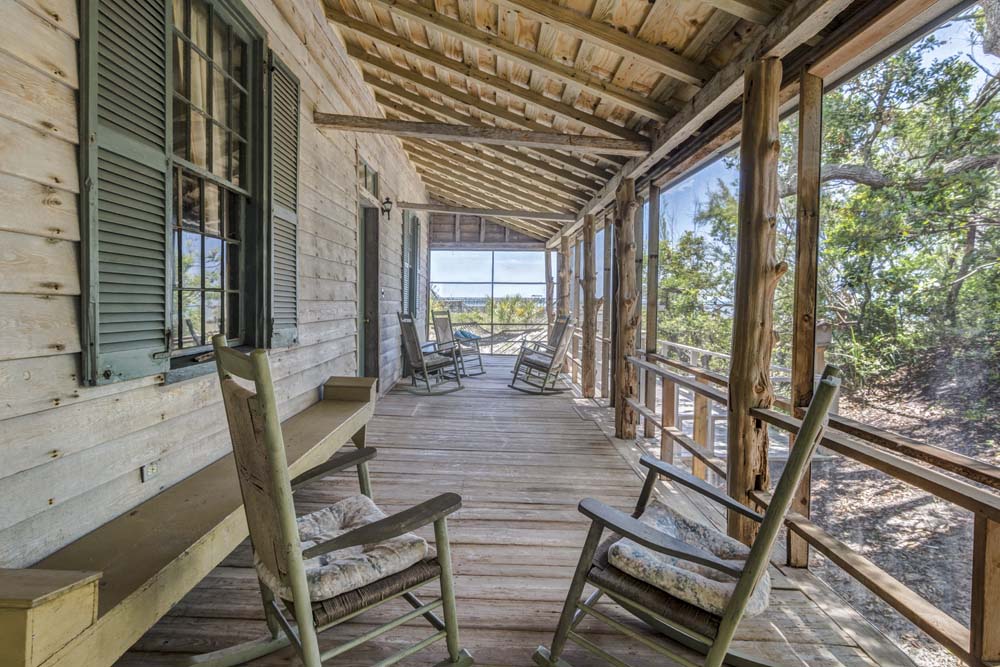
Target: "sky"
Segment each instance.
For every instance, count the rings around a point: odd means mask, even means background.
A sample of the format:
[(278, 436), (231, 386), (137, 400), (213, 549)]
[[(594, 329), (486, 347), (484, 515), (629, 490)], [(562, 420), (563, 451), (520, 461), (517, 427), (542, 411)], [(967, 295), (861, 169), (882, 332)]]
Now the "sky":
[[(674, 240), (685, 231), (692, 230), (694, 217), (701, 203), (707, 200), (707, 194), (719, 180), (734, 185), (737, 180), (737, 169), (728, 167), (723, 159), (719, 159), (661, 194), (661, 210), (667, 221), (667, 229), (664, 240)], [(933, 33), (942, 44), (925, 54), (925, 64), (960, 54), (975, 61), (992, 72), (1000, 72), (1000, 58), (985, 54), (979, 44), (973, 44), (971, 39), (972, 29), (969, 21), (950, 21)], [(490, 281), (490, 251), (433, 251), (431, 265), (431, 281)], [(496, 280), (535, 281), (544, 284), (544, 259), (541, 252), (496, 252)], [(597, 271), (599, 277), (603, 270), (603, 255), (597, 252)], [(981, 71), (975, 86), (981, 86), (988, 74)], [(448, 286), (448, 291), (468, 291), (471, 287)], [(603, 233), (598, 233), (597, 247), (602, 248)], [(521, 293), (528, 293), (532, 288), (526, 286)], [(599, 278), (598, 285), (599, 298), (602, 282)], [(483, 289), (477, 286), (476, 293)]]

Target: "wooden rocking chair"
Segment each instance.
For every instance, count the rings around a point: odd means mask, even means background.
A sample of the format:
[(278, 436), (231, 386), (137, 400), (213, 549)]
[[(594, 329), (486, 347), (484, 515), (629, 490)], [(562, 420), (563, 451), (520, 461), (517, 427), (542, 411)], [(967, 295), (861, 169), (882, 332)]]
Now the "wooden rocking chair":
[[(568, 639), (613, 665), (626, 665), (575, 631), (577, 626), (588, 614), (659, 653), (686, 665), (695, 664), (663, 643), (638, 633), (594, 608), (604, 595), (663, 635), (703, 655), (705, 667), (775, 667), (770, 663), (729, 649), (742, 617), (765, 610), (770, 592), (768, 569), (770, 555), (795, 493), (822, 436), (828, 412), (840, 382), (838, 369), (828, 365), (797, 435), (784, 469), (765, 514), (760, 514), (734, 500), (701, 479), (645, 454), (640, 461), (649, 471), (635, 510), (631, 516), (589, 498), (582, 501), (578, 509), (592, 521), (550, 649), (539, 647), (532, 658), (540, 667), (569, 667), (561, 656)], [(758, 535), (750, 548), (706, 525), (691, 520), (650, 498), (660, 475), (701, 494), (727, 508), (760, 523)], [(586, 600), (580, 599), (587, 583), (597, 588)], [(604, 530), (613, 534), (602, 542)]]
[[(567, 316), (560, 316), (556, 321), (547, 343), (536, 341), (525, 341), (514, 365), (512, 381), (509, 386), (519, 391), (535, 394), (558, 393), (565, 391), (555, 386), (565, 361), (566, 355), (575, 330), (575, 322)], [(531, 388), (517, 386), (519, 381)]]
[[(457, 348), (458, 358), (462, 375), (468, 377), (482, 375), (486, 373), (480, 350), (478, 338), (460, 339), (455, 336), (452, 324), (450, 311), (433, 311), (432, 320), (435, 332), (436, 342), (441, 345), (451, 344)], [(467, 360), (476, 364), (479, 369), (470, 373), (467, 364)]]
[[(462, 389), (458, 347), (454, 344), (437, 342), (421, 344), (415, 321), (411, 315), (397, 312), (406, 357), (410, 367), (412, 389), (407, 391), (421, 395), (441, 395), (455, 392)], [(457, 386), (444, 390), (433, 390), (431, 382), (432, 375), (435, 379), (434, 386), (453, 379)], [(415, 389), (421, 381), (426, 385), (426, 391)]]
[[(376, 449), (362, 447), (337, 456), (291, 480), (268, 361), (263, 349), (247, 355), (228, 348), (224, 336), (218, 335), (213, 341), (236, 465), (270, 637), (194, 657), (187, 664), (205, 667), (231, 667), (292, 645), (305, 667), (320, 667), (322, 663), (422, 615), (437, 631), (377, 664), (392, 665), (444, 638), (449, 656), (437, 665), (465, 667), (474, 663), (469, 653), (460, 648), (446, 517), (461, 507), (461, 497), (449, 492), (388, 517), (372, 503), (366, 463), (376, 455)], [(302, 484), (357, 466), (362, 493), (296, 519), (293, 491)], [(321, 652), (317, 634), (400, 596), (415, 609), (338, 646)], [(441, 598), (425, 604), (413, 591), (439, 578)], [(411, 531), (434, 523), (436, 555)], [(254, 392), (237, 382), (233, 376), (253, 384)], [(444, 621), (433, 612), (443, 607)]]

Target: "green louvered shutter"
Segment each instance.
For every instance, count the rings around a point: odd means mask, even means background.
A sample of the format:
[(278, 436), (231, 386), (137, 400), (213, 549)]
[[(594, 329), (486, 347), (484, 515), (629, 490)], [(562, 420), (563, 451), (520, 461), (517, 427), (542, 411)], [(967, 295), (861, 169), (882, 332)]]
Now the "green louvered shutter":
[(297, 252), (297, 228), (299, 121), (300, 91), (298, 78), (272, 53), (269, 66), (270, 116), (270, 134), (271, 272), (271, 324), (270, 347), (284, 347), (297, 342), (297, 309), (298, 287)]
[(412, 265), (413, 251), (412, 247), (413, 233), (413, 219), (404, 212), (404, 226), (402, 238), (402, 289), (401, 308), (403, 313), (412, 314), (411, 303), (411, 298), (413, 290), (412, 279)]
[(167, 222), (171, 207), (170, 147), (171, 139), (169, 120), (170, 6), (165, 0), (86, 0), (82, 3), (81, 70), (81, 137), (82, 331), (84, 380), (90, 384), (103, 384), (160, 373), (169, 367), (168, 313), (169, 303)]

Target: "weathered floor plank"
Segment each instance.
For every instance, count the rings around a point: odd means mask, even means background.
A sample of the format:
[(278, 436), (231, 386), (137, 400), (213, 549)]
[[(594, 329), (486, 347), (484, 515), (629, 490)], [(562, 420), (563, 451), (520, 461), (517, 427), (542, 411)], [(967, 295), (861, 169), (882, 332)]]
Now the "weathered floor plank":
[[(376, 500), (386, 511), (397, 511), (443, 491), (455, 491), (463, 496), (463, 510), (450, 521), (463, 643), (474, 655), (478, 664), (509, 667), (531, 664), (531, 651), (550, 640), (587, 527), (575, 506), (582, 497), (592, 496), (629, 511), (641, 487), (629, 448), (609, 440), (593, 404), (566, 394), (538, 399), (508, 390), (510, 360), (487, 357), (488, 375), (467, 380), (464, 392), (440, 397), (417, 397), (397, 389), (380, 402), (368, 432), (369, 444), (380, 450), (371, 468)], [(737, 633), (736, 647), (783, 664), (828, 667), (911, 664), (886, 640), (873, 651), (872, 634), (850, 626), (865, 623), (845, 604), (831, 613), (832, 594), (816, 600), (817, 585), (806, 572), (788, 578), (775, 568), (771, 607), (763, 616), (746, 620)], [(260, 636), (266, 632), (248, 544), (241, 545), (118, 662), (119, 667), (157, 667), (177, 664), (192, 653), (206, 652)], [(379, 661), (410, 642), (430, 634), (423, 622), (415, 622), (327, 664), (364, 665)], [(598, 644), (638, 667), (669, 664), (644, 647), (634, 645), (590, 619), (581, 627)], [(296, 494), (300, 511), (310, 511), (356, 492), (356, 480), (347, 474), (320, 481)], [(324, 647), (353, 638), (407, 609), (403, 603), (368, 613), (323, 637)], [(402, 662), (406, 665), (432, 665), (443, 658), (443, 645), (436, 645)], [(247, 664), (254, 667), (297, 664), (290, 649)], [(601, 664), (585, 652), (571, 647), (566, 656), (575, 667)], [(705, 516), (710, 512), (678, 490), (672, 500)], [(642, 627), (606, 603), (604, 611), (638, 629)]]

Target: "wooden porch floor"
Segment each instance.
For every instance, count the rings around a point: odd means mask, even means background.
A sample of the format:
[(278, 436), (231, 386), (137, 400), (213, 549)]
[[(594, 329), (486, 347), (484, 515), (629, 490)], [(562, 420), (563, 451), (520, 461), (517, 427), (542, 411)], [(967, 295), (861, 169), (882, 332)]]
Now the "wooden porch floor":
[[(550, 640), (587, 527), (575, 504), (590, 495), (624, 510), (631, 509), (640, 487), (629, 446), (608, 440), (604, 418), (608, 411), (568, 394), (537, 399), (508, 389), (510, 359), (489, 358), (487, 375), (467, 380), (465, 391), (440, 397), (416, 397), (397, 388), (381, 401), (369, 429), (369, 443), (380, 450), (371, 467), (376, 500), (386, 511), (396, 511), (446, 490), (461, 493), (465, 506), (450, 522), (462, 640), (480, 665), (526, 666), (535, 647)], [(823, 667), (914, 664), (810, 573), (775, 571), (771, 608), (762, 616), (744, 622), (738, 634), (737, 647), (783, 664)], [(191, 653), (206, 652), (266, 634), (248, 547), (245, 543), (153, 628), (117, 663), (121, 667), (178, 665)], [(370, 665), (431, 632), (424, 621), (415, 621), (328, 664)], [(637, 667), (668, 664), (644, 647), (633, 645), (590, 618), (581, 627), (594, 641)], [(297, 495), (301, 510), (310, 511), (358, 491), (354, 477), (340, 476), (317, 483)], [(410, 608), (403, 601), (369, 613), (321, 638), (325, 647), (352, 638)], [(445, 656), (442, 642), (403, 661), (402, 665), (432, 665)], [(256, 667), (297, 664), (291, 649), (248, 663)], [(673, 500), (713, 521), (713, 515), (684, 493), (669, 489)], [(571, 644), (565, 657), (577, 667), (603, 664)], [(601, 603), (607, 613), (614, 605)]]

